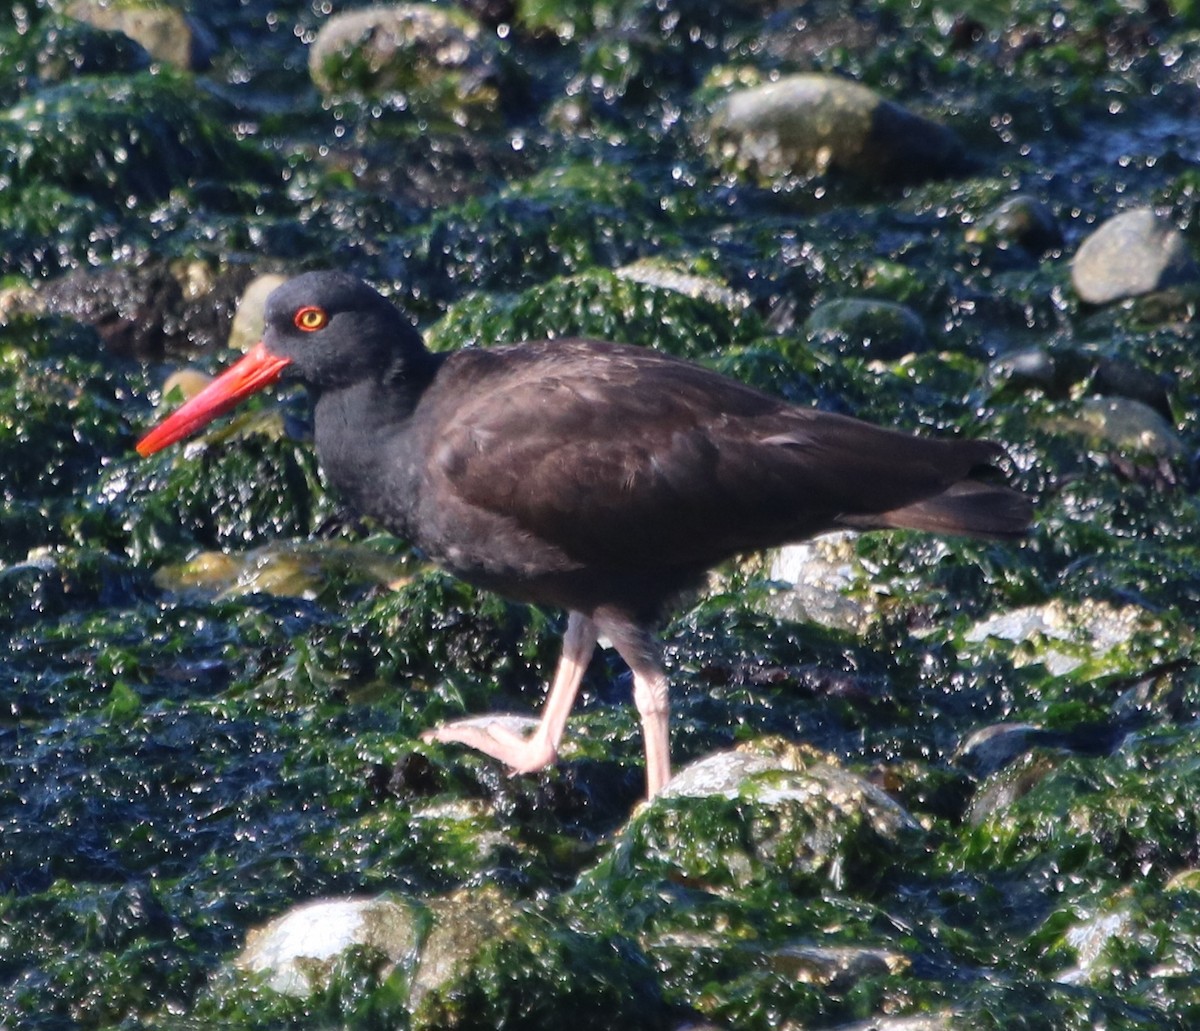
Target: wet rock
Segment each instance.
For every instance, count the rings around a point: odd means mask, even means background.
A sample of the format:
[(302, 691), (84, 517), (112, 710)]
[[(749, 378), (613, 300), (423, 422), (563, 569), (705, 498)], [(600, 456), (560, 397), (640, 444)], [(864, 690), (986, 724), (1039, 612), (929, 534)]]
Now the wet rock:
[[(994, 360), (989, 367), (987, 380), (993, 389), (1021, 392), (1038, 390), (1055, 399), (1070, 397), (1077, 386), (1102, 395), (1112, 395), (1141, 402), (1168, 419), (1171, 414), (1169, 392), (1171, 383), (1167, 378), (1122, 357), (1094, 353), (1091, 349), (1049, 348), (1039, 346), (1008, 353)], [(1108, 400), (1103, 398), (1084, 402), (1085, 408), (1098, 408)]]
[(309, 72), (316, 87), (328, 97), (354, 96), (395, 99), (412, 114), (424, 117), (441, 116), (460, 126), (493, 116), (499, 107), (498, 60), (479, 23), (465, 12), (441, 5), (414, 3), (366, 8), (332, 16), (322, 27), (309, 52)]
[(710, 124), (712, 154), (722, 167), (739, 176), (777, 187), (791, 187), (817, 176), (844, 176), (869, 185), (884, 186), (916, 182), (962, 172), (968, 164), (965, 150), (954, 132), (893, 102), (884, 99), (863, 85), (833, 76), (802, 74), (732, 93), (713, 114)]
[(1186, 239), (1176, 228), (1149, 208), (1139, 208), (1124, 212), (1107, 220), (1082, 242), (1072, 262), (1072, 282), (1079, 297), (1085, 302), (1098, 305), (1141, 295), (1200, 280), (1200, 271), (1191, 256)]
[(235, 967), (248, 972), (265, 974), (270, 988), (283, 994), (304, 997), (327, 985), (337, 959), (354, 946), (367, 947), (383, 954), (393, 969), (411, 956), (419, 946), (421, 934), (420, 910), (412, 903), (385, 898), (318, 899), (296, 907), (265, 925), (248, 933), (244, 949), (234, 960)]
[(1073, 377), (1064, 371), (1063, 364), (1048, 350), (1042, 347), (1033, 347), (1006, 354), (994, 360), (989, 366), (987, 379), (993, 389), (1021, 392), (1039, 390), (1053, 397), (1062, 396), (1073, 381)]
[(923, 323), (917, 314), (905, 305), (881, 300), (851, 298), (828, 301), (818, 306), (809, 316), (804, 325), (804, 331), (813, 342), (835, 347), (840, 351), (889, 361), (929, 349), (930, 341)]
[(971, 243), (995, 246), (1002, 249), (1018, 245), (1035, 258), (1059, 250), (1063, 244), (1063, 234), (1060, 224), (1049, 206), (1029, 195), (1017, 194), (1007, 199), (978, 219), (966, 232), (965, 239)]
[(715, 892), (741, 890), (765, 878), (785, 877), (794, 882), (829, 876), (872, 879), (880, 873), (888, 853), (899, 855), (902, 845), (921, 831), (918, 824), (894, 799), (865, 779), (820, 759), (812, 751), (778, 742), (761, 742), (731, 751), (711, 754), (679, 770), (664, 790), (626, 829), (620, 850), (627, 850), (632, 861), (659, 869), (664, 867)]
[(199, 71), (208, 68), (216, 51), (216, 43), (213, 35), (194, 18), (166, 5), (108, 0), (75, 0), (65, 10), (69, 16), (100, 29), (120, 32), (140, 45), (153, 59), (183, 70)]
[(854, 543), (858, 534), (847, 531), (823, 535), (813, 540), (786, 546), (771, 553), (768, 568), (769, 579), (792, 585), (788, 589), (775, 592), (766, 599), (765, 606), (772, 614), (784, 619), (809, 622), (835, 629), (861, 632), (872, 618), (874, 610), (865, 600), (848, 592), (863, 581)]
[(1136, 606), (1116, 607), (1107, 602), (1087, 599), (1075, 604), (1055, 599), (1041, 606), (1030, 606), (995, 615), (976, 624), (964, 633), (964, 642), (978, 644), (990, 637), (1024, 645), (1013, 653), (1013, 662), (1018, 665), (1041, 663), (1054, 675), (1063, 675), (1087, 663), (1099, 669), (1119, 662), (1124, 645), (1139, 631), (1149, 629), (1154, 622), (1146, 611)]
[(151, 261), (140, 265), (113, 266), (102, 270), (82, 269), (50, 282), (40, 292), (46, 310), (55, 314), (67, 315), (95, 328), (110, 351), (114, 354), (145, 359), (161, 358), (170, 344), (177, 346), (186, 341), (186, 328), (182, 325), (183, 291), (165, 261)]

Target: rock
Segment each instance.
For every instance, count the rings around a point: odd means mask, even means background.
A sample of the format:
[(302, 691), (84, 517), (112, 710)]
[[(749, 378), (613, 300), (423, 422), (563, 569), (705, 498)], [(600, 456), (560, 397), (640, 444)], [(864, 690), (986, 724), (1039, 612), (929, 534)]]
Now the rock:
[(809, 316), (804, 325), (804, 331), (814, 343), (837, 346), (839, 350), (890, 361), (929, 349), (930, 342), (923, 323), (917, 314), (905, 305), (881, 300), (851, 298), (828, 301), (818, 306)]
[(813, 623), (835, 629), (861, 632), (871, 619), (874, 610), (868, 603), (846, 592), (862, 581), (854, 544), (857, 534), (850, 531), (824, 534), (812, 540), (786, 546), (770, 553), (768, 572), (769, 579), (789, 584), (792, 588), (772, 593), (765, 604), (771, 614), (783, 619)]
[[(1066, 752), (1059, 753), (1038, 747), (1031, 751), (1013, 757), (1014, 761), (985, 780), (973, 799), (966, 814), (967, 825), (978, 827), (993, 819), (1002, 819), (1002, 814), (1018, 801), (1029, 793), (1057, 769)], [(1036, 746), (1036, 741), (1031, 741), (1031, 745)]]
[(239, 298), (229, 332), (228, 347), (237, 351), (247, 351), (261, 338), (265, 324), (265, 306), (267, 298), (273, 290), (287, 280), (288, 276), (272, 273), (256, 276), (246, 287)]
[(197, 394), (212, 382), (213, 377), (197, 369), (189, 367), (177, 370), (169, 375), (164, 382), (159, 398), (159, 403), (170, 401), (174, 403), (188, 400)]
[(965, 232), (965, 238), (969, 243), (993, 245), (1002, 249), (1015, 245), (1020, 247), (1036, 258), (1058, 250), (1063, 246), (1063, 234), (1057, 218), (1048, 206), (1035, 198), (1025, 194), (1016, 194), (983, 215)]
[(1076, 604), (1053, 600), (1043, 605), (1025, 607), (990, 617), (969, 628), (964, 635), (965, 642), (978, 644), (991, 637), (1029, 646), (1013, 652), (1013, 663), (1018, 666), (1041, 663), (1055, 676), (1064, 675), (1087, 663), (1102, 667), (1108, 655), (1118, 660), (1125, 644), (1138, 632), (1149, 629), (1149, 614), (1143, 609), (1131, 605), (1118, 608), (1107, 602), (1086, 599)]
[(637, 867), (640, 877), (678, 879), (717, 894), (742, 891), (754, 883), (782, 878), (794, 885), (816, 879), (872, 882), (920, 831), (919, 825), (900, 804), (872, 783), (821, 758), (819, 753), (783, 742), (762, 741), (709, 755), (680, 769), (663, 792), (631, 820), (617, 846), (617, 862)]
[(787, 188), (817, 176), (842, 176), (876, 186), (900, 185), (954, 174), (968, 168), (967, 155), (954, 132), (883, 98), (861, 84), (829, 75), (801, 74), (733, 93), (717, 108), (710, 122), (710, 149), (721, 166), (742, 177), (768, 185)]
[(154, 60), (185, 70), (199, 71), (208, 68), (217, 49), (213, 36), (196, 21), (170, 6), (157, 4), (142, 5), (136, 2), (112, 2), (108, 0), (74, 0), (67, 8), (67, 14), (71, 17), (100, 29), (120, 32), (142, 46)]
[(327, 984), (337, 958), (354, 946), (366, 946), (384, 954), (393, 968), (413, 955), (420, 944), (422, 930), (420, 910), (412, 904), (383, 898), (319, 899), (298, 906), (263, 926), (250, 931), (243, 950), (234, 961), (234, 966), (244, 971), (267, 974), (267, 983), (274, 991), (303, 998)]
[(110, 353), (147, 360), (212, 350), (224, 343), (232, 316), (233, 300), (241, 289), (244, 272), (239, 268), (218, 275), (191, 263), (173, 263), (155, 256), (144, 260), (99, 268), (83, 267), (45, 283), (39, 290), (35, 310), (69, 317), (94, 328)]
[(1072, 283), (1081, 300), (1097, 305), (1154, 292), (1200, 280), (1200, 272), (1193, 261), (1185, 237), (1173, 225), (1157, 216), (1151, 208), (1137, 208), (1119, 214), (1106, 221), (1082, 242), (1072, 262)]
[(1162, 415), (1146, 404), (1129, 397), (1087, 398), (1080, 405), (1078, 422), (1074, 424), (1078, 431), (1101, 440), (1122, 452), (1149, 455), (1160, 458), (1176, 457), (1183, 452), (1184, 446), (1180, 437)]
[(427, 118), (440, 115), (461, 126), (498, 112), (498, 60), (494, 48), (488, 43), (480, 24), (463, 11), (441, 5), (413, 3), (364, 8), (335, 15), (322, 26), (309, 52), (309, 72), (317, 88), (327, 97), (354, 97), (391, 98), (410, 113)]

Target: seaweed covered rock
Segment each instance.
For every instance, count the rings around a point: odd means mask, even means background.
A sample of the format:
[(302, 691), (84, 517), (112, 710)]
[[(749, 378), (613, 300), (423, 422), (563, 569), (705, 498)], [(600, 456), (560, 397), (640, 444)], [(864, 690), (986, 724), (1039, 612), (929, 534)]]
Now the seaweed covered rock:
[(335, 15), (324, 23), (309, 52), (309, 68), (314, 84), (326, 96), (388, 99), (417, 118), (445, 125), (475, 125), (492, 119), (498, 112), (500, 99), (498, 54), (480, 25), (466, 11), (421, 2), (364, 8)]
[(68, 525), (72, 538), (128, 554), (139, 561), (179, 561), (195, 550), (259, 546), (282, 536), (307, 537), (336, 515), (338, 508), (322, 484), (311, 449), (289, 437), (279, 409), (251, 410), (188, 449), (141, 462), (135, 456), (110, 465), (89, 490), (87, 503), (79, 507)]
[(615, 870), (634, 871), (636, 879), (677, 878), (717, 893), (742, 891), (752, 884), (782, 880), (795, 888), (833, 877), (867, 890), (921, 833), (918, 825), (904, 809), (880, 789), (853, 774), (789, 746), (767, 744), (712, 754), (679, 771), (656, 803), (637, 816), (624, 831), (611, 859)]
[(94, 333), (53, 318), (24, 317), (8, 321), (0, 356), (0, 408), (6, 414), (0, 422), (0, 492), (6, 500), (0, 518), (0, 561), (23, 557), (30, 547), (63, 541), (65, 512), (94, 481), (109, 455), (127, 448), (131, 441), (131, 430), (120, 400), (130, 388), (126, 371), (104, 367)]
[(804, 325), (805, 333), (813, 340), (825, 346), (831, 346), (845, 353), (856, 353), (865, 357), (893, 360), (929, 349), (930, 341), (923, 323), (917, 314), (905, 305), (867, 298), (847, 298), (824, 302), (810, 314)]
[(717, 107), (709, 125), (711, 155), (722, 167), (736, 176), (777, 187), (795, 187), (815, 177), (843, 177), (874, 187), (888, 187), (961, 173), (970, 167), (965, 147), (950, 129), (914, 113), (855, 82), (826, 75), (804, 74), (785, 77), (759, 86), (734, 91)]
[(492, 887), (466, 889), (421, 903), (400, 897), (307, 902), (251, 933), (235, 964), (245, 971), (261, 973), (273, 990), (332, 1003), (352, 997), (342, 982), (357, 973), (380, 985), (395, 984), (394, 998), (406, 1000), (393, 1016), (412, 1029), (502, 1027), (514, 1007), (521, 1012), (524, 1026), (608, 1029), (616, 1026), (664, 1027), (667, 1014), (644, 959), (628, 944), (604, 942), (554, 925)]
[(531, 339), (585, 337), (644, 345), (685, 357), (713, 355), (756, 339), (762, 327), (755, 313), (724, 297), (689, 296), (672, 287), (656, 286), (601, 269), (553, 280), (514, 296), (498, 298), (482, 294), (471, 296), (451, 306), (444, 317), (428, 331), (428, 344), (436, 349), (518, 342)]
[[(39, 276), (100, 261), (105, 252), (121, 252), (126, 260), (136, 242), (144, 246), (176, 218), (212, 241), (211, 224), (202, 217), (199, 196), (213, 183), (256, 183), (253, 198), (226, 187), (205, 199), (243, 210), (261, 203), (260, 183), (278, 179), (276, 160), (258, 147), (240, 140), (218, 115), (218, 105), (192, 81), (173, 74), (145, 72), (133, 75), (72, 77), (0, 111), (0, 173), (6, 184), (0, 204), (0, 273)], [(175, 210), (169, 215), (160, 210), (153, 221), (144, 217), (148, 207), (165, 202)]]
[(82, 77), (39, 92), (36, 100), (23, 101), (0, 113), (0, 171), (13, 189), (22, 190), (50, 180), (64, 190), (99, 201), (125, 205), (163, 200), (172, 189), (184, 188), (205, 177), (224, 179), (256, 175), (268, 165), (262, 153), (240, 143), (213, 111), (212, 102), (190, 81), (174, 75), (144, 73), (123, 78)]

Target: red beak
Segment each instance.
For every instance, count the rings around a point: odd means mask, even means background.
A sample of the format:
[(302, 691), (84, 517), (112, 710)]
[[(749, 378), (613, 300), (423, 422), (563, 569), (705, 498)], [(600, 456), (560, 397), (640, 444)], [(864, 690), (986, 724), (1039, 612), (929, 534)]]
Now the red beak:
[(260, 341), (242, 358), (196, 395), (152, 429), (137, 443), (136, 450), (144, 458), (189, 435), (231, 409), (246, 397), (276, 381), (284, 368), (292, 360), (270, 353)]

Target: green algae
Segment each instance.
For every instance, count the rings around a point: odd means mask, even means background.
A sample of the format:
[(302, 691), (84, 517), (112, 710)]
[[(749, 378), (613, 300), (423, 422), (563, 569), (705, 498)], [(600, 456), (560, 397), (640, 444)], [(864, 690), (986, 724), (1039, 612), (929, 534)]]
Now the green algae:
[[(0, 216), (4, 276), (35, 281), (84, 263), (114, 266), (135, 250), (312, 267), (346, 263), (410, 302), (440, 348), (565, 332), (605, 335), (692, 356), (779, 394), (907, 428), (993, 437), (1010, 445), (1009, 478), (1039, 496), (1037, 527), (1021, 546), (877, 534), (852, 545), (863, 576), (850, 590), (876, 607), (862, 635), (814, 628), (765, 614), (775, 586), (739, 569), (684, 608), (667, 633), (679, 763), (771, 733), (810, 744), (896, 797), (924, 830), (903, 848), (884, 849), (864, 825), (830, 819), (833, 848), (787, 865), (814, 826), (741, 800), (681, 802), (630, 817), (642, 776), (637, 718), (617, 661), (597, 658), (556, 770), (510, 779), (491, 761), (417, 738), (439, 720), (500, 708), (534, 715), (557, 649), (558, 615), (515, 608), (424, 571), (395, 593), (335, 565), (308, 598), (163, 593), (154, 574), (207, 548), (240, 551), (285, 537), (361, 537), (326, 492), (293, 406), (260, 409), (179, 451), (142, 463), (130, 451), (161, 376), (103, 357), (93, 333), (62, 317), (9, 318), (0, 363), (3, 552), (0, 573), (0, 1021), (28, 1028), (414, 1026), (405, 986), (368, 953), (346, 955), (323, 994), (289, 1000), (223, 970), (250, 928), (318, 894), (405, 891), (417, 898), (491, 881), (542, 908), (427, 1012), (430, 1023), (549, 1026), (618, 1014), (625, 1026), (703, 1018), (731, 1027), (832, 1026), (894, 1014), (960, 1027), (1185, 1028), (1196, 1024), (1196, 906), (1184, 883), (1197, 867), (1193, 724), (1200, 710), (1191, 614), (1200, 594), (1195, 528), (1197, 389), (1195, 298), (1187, 293), (1085, 311), (1070, 291), (1069, 256), (1092, 223), (1133, 199), (1162, 206), (1196, 245), (1195, 150), (1188, 133), (1196, 56), (1194, 5), (1048, 4), (880, 4), (859, 23), (833, 2), (805, 5), (806, 28), (760, 5), (518, 3), (505, 48), (520, 74), (486, 140), (415, 142), (399, 115), (350, 98), (323, 111), (306, 83), (301, 36), (323, 20), (310, 4), (220, 3), (201, 11), (228, 42), (211, 81), (133, 73), (137, 54), (119, 39), (59, 23), (43, 5), (15, 5), (3, 39), (9, 144)], [(977, 176), (864, 203), (827, 182), (824, 195), (786, 198), (722, 180), (696, 156), (695, 118), (751, 63), (759, 77), (814, 69), (849, 75), (956, 127), (986, 166)], [(812, 341), (798, 328), (817, 303), (847, 296), (904, 303), (921, 316), (933, 346), (915, 357), (859, 355), (847, 343)], [(1138, 632), (1115, 650), (1079, 640), (971, 638), (990, 617), (1047, 604), (1138, 613)], [(1036, 255), (967, 236), (1015, 188), (1044, 200), (1064, 231), (1063, 251)], [(1136, 399), (1167, 419), (1182, 448), (1165, 456), (1077, 425), (1091, 406)], [(626, 279), (612, 271), (646, 256), (739, 292), (736, 306)], [(971, 735), (1006, 722), (1038, 730), (996, 770), (971, 765)], [(1003, 363), (1021, 349), (1046, 357), (1031, 376)], [(38, 146), (26, 136), (40, 106), (56, 115)], [(1113, 920), (1091, 955), (1076, 930)], [(1052, 673), (1055, 652), (1081, 664)], [(51, 87), (63, 66), (84, 74)]]

